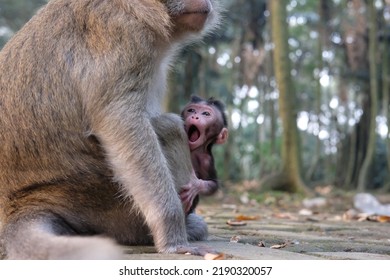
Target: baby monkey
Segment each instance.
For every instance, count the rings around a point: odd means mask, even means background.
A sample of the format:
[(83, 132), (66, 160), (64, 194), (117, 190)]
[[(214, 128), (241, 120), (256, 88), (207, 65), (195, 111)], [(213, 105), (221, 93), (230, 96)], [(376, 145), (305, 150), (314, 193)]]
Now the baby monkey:
[(206, 99), (196, 96), (192, 96), (190, 102), (186, 105), (181, 114), (184, 121), (185, 130), (188, 136), (188, 139), (192, 163), (196, 177), (199, 178), (201, 183), (188, 187), (184, 187), (180, 194), (181, 199), (185, 208), (186, 213), (193, 212), (199, 201), (199, 195), (211, 195), (217, 191), (218, 187), (217, 174), (214, 163), (214, 158), (212, 152), (212, 148), (214, 144), (221, 144), (225, 143), (228, 137), (228, 126), (226, 114), (224, 113), (225, 107), (222, 102), (213, 98)]

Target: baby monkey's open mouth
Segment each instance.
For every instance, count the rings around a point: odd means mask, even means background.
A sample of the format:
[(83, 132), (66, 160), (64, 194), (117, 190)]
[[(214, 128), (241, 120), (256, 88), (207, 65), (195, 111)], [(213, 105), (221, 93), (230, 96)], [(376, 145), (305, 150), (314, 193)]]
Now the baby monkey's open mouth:
[(191, 125), (191, 126), (188, 131), (188, 138), (190, 142), (194, 142), (198, 140), (199, 139), (201, 134), (199, 130), (195, 125)]

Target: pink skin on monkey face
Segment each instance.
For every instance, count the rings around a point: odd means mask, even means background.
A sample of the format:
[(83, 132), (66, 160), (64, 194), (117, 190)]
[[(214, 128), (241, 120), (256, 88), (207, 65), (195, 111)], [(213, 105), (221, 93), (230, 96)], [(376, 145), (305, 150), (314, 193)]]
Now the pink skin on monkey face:
[(191, 31), (191, 30), (196, 32), (201, 30), (204, 26), (207, 20), (212, 9), (212, 5), (210, 0), (183, 0), (184, 8), (180, 14), (173, 15), (177, 28), (182, 27), (186, 27), (187, 30)]
[(208, 141), (212, 142), (222, 128), (217, 126), (222, 123), (222, 117), (219, 112), (212, 106), (206, 104), (198, 103), (196, 104), (190, 104), (184, 111), (184, 117), (185, 129), (188, 136), (190, 149), (191, 151), (195, 150), (200, 147), (205, 145)]

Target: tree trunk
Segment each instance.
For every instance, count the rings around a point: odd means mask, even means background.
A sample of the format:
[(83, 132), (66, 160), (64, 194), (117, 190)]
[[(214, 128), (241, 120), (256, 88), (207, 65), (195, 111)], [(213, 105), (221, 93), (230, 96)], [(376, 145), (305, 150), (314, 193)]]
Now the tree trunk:
[(295, 94), (290, 72), (291, 69), (289, 57), (288, 38), (286, 5), (287, 1), (270, 1), (272, 32), (272, 38), (275, 46), (274, 51), (274, 58), (275, 74), (279, 92), (279, 114), (283, 124), (282, 145), (282, 166), (281, 174), (275, 175), (281, 179), (276, 181), (270, 177), (262, 182), (265, 188), (278, 189), (291, 192), (306, 192), (306, 188), (301, 178), (299, 142), (296, 121), (296, 114), (294, 106), (296, 105)]
[[(358, 179), (361, 168), (367, 152), (368, 142), (368, 137), (371, 109), (369, 91), (369, 82), (368, 75), (365, 74), (368, 68), (369, 70), (367, 33), (368, 27), (367, 19), (365, 11), (366, 7), (364, 0), (349, 0), (344, 3), (347, 10), (347, 17), (341, 22), (345, 31), (344, 35), (346, 58), (346, 68), (345, 72), (351, 72), (351, 79), (348, 83), (347, 79), (342, 83), (346, 84), (350, 83), (358, 86), (361, 89), (356, 91), (355, 98), (360, 98), (363, 114), (353, 129), (348, 135), (349, 140), (343, 141), (342, 153), (347, 158), (348, 163), (339, 160), (338, 169), (342, 178), (339, 180), (344, 182), (345, 187), (353, 187), (355, 190), (358, 183)], [(352, 117), (354, 113), (352, 110)]]
[(364, 191), (367, 187), (370, 168), (374, 158), (376, 143), (376, 119), (378, 112), (378, 90), (377, 61), (376, 57), (378, 48), (377, 33), (377, 23), (376, 10), (375, 6), (374, 1), (369, 1), (368, 7), (369, 13), (369, 57), (370, 79), (370, 116), (369, 135), (366, 155), (359, 173), (358, 184), (358, 191)]
[(383, 56), (382, 77), (383, 82), (382, 86), (383, 104), (383, 114), (387, 119), (387, 123), (388, 131), (386, 143), (387, 149), (387, 163), (388, 169), (390, 172), (390, 112), (389, 108), (390, 98), (390, 58), (389, 54), (390, 50), (389, 51), (390, 45), (389, 40), (386, 38), (390, 38), (390, 31), (386, 30), (384, 35), (383, 50)]
[[(318, 27), (319, 38), (317, 46), (317, 69), (318, 73), (316, 78), (316, 89), (315, 108), (317, 116), (321, 115), (322, 96), (323, 96), (322, 90), (322, 86), (320, 82), (321, 77), (321, 73), (324, 68), (323, 55), (322, 57), (323, 52), (327, 39), (326, 25), (328, 16), (328, 9), (329, 1), (323, 0), (318, 1), (318, 12), (320, 16)], [(311, 180), (313, 177), (318, 166), (321, 156), (321, 152), (322, 142), (317, 134), (315, 150), (313, 158), (311, 163), (305, 176), (307, 180)], [(319, 119), (319, 132), (321, 129), (321, 123)]]

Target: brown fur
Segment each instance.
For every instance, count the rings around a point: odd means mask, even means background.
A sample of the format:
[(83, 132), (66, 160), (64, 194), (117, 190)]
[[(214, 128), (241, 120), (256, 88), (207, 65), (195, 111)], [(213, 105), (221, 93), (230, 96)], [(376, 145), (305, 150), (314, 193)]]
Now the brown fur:
[(228, 135), (228, 127), (227, 118), (224, 109), (224, 104), (220, 101), (213, 98), (206, 99), (196, 96), (192, 96), (191, 100), (183, 109), (181, 116), (184, 121), (185, 130), (188, 136), (188, 142), (190, 149), (192, 164), (196, 177), (200, 179), (197, 183), (192, 185), (183, 187), (180, 194), (183, 203), (186, 207), (185, 210), (190, 213), (193, 212), (199, 201), (199, 195), (212, 195), (218, 190), (219, 186), (216, 168), (215, 167), (212, 151), (214, 144), (223, 144), (227, 141)]
[[(191, 239), (203, 239), (206, 225), (196, 217), (185, 217), (177, 192), (185, 181), (172, 176), (167, 150), (159, 142), (158, 138), (165, 139), (165, 134), (154, 130), (151, 119), (160, 116), (160, 105), (165, 89), (166, 73), (172, 56), (187, 38), (194, 38), (194, 29), (189, 18), (179, 16), (186, 9), (194, 10), (191, 5), (205, 6), (206, 0), (140, 0), (136, 1), (120, 0), (52, 0), (9, 41), (0, 54), (0, 221), (2, 237), (8, 258), (116, 258), (121, 256), (112, 241), (104, 237), (82, 237), (93, 235), (101, 235), (112, 238), (122, 244), (145, 244), (154, 241), (159, 252), (175, 252), (180, 246), (187, 246), (186, 219), (188, 235)], [(169, 117), (165, 122), (182, 127), (175, 119)], [(210, 14), (205, 26), (212, 26), (214, 12)], [(187, 141), (177, 136), (178, 145)], [(191, 162), (188, 156), (183, 162)]]

